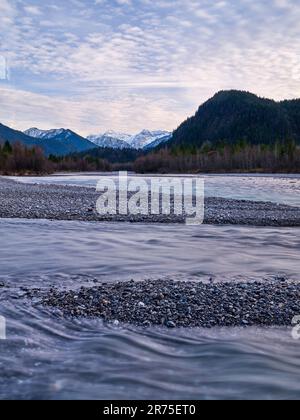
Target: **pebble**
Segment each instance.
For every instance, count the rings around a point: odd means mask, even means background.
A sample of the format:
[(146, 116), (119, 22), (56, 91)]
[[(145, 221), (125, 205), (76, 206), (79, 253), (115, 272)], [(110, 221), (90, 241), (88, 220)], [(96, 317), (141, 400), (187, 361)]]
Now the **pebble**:
[[(128, 282), (110, 283), (89, 287), (82, 287), (79, 292), (70, 290), (64, 291), (56, 289), (27, 292), (27, 297), (38, 298), (40, 304), (55, 309), (59, 309), (65, 317), (76, 317), (101, 318), (114, 324), (121, 323), (147, 327), (160, 325), (171, 329), (179, 327), (203, 327), (208, 328), (224, 326), (290, 326), (294, 316), (300, 315), (300, 283), (269, 281), (243, 283), (233, 282), (215, 282), (213, 287), (210, 283), (194, 282), (177, 282), (170, 280), (147, 280), (139, 282)], [(164, 299), (158, 299), (162, 294)], [(147, 311), (141, 310), (147, 306)]]
[(171, 329), (176, 328), (176, 324), (173, 322), (172, 321), (168, 321), (166, 324), (167, 327)]
[[(0, 177), (0, 218), (48, 219), (53, 220), (107, 221), (154, 223), (185, 223), (186, 216), (168, 215), (163, 214), (146, 216), (142, 215), (109, 215), (101, 216), (94, 210), (99, 194), (91, 188), (58, 185), (24, 184)], [(300, 226), (300, 208), (264, 202), (255, 202), (243, 200), (233, 200), (222, 198), (205, 197), (205, 215), (204, 224), (223, 224), (269, 226)]]

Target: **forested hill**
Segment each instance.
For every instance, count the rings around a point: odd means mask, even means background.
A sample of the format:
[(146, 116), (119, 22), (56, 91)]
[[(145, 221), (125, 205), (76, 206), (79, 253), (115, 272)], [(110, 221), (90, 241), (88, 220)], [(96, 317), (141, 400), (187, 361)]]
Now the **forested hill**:
[(245, 140), (251, 144), (272, 144), (278, 141), (288, 141), (293, 140), (300, 144), (300, 99), (296, 100), (277, 102), (267, 99), (261, 98), (251, 93), (240, 91), (221, 91), (212, 98), (200, 106), (196, 114), (181, 124), (179, 128), (174, 132), (172, 140), (169, 144), (171, 145), (193, 146), (200, 147), (207, 142), (214, 144), (218, 142), (225, 142), (231, 144), (241, 140)]

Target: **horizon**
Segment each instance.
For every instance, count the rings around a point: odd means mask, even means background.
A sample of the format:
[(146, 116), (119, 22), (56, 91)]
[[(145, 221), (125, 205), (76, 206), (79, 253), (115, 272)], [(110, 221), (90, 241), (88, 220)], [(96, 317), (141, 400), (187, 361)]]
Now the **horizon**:
[[(69, 127), (55, 127), (43, 129), (39, 127), (35, 126), (30, 127), (24, 130), (19, 130), (12, 126), (9, 126), (0, 121), (0, 125), (3, 125), (14, 130), (22, 132), (29, 136), (31, 135), (26, 133), (31, 130), (37, 130), (45, 132), (64, 130), (66, 131), (68, 130), (84, 138), (89, 139), (89, 137), (104, 136), (111, 133), (114, 134), (127, 135), (133, 137), (143, 133), (145, 131), (153, 132), (158, 131), (165, 132), (171, 134), (181, 125), (188, 119), (192, 117), (195, 113), (192, 115), (188, 116), (175, 128), (171, 130), (164, 130), (164, 128), (153, 130), (145, 127), (134, 133), (132, 131), (131, 133), (119, 130), (109, 129), (103, 132), (93, 133), (86, 135), (81, 134), (80, 132), (76, 131)], [(255, 96), (259, 99), (270, 101), (274, 101), (275, 103), (279, 104), (286, 101), (300, 100), (300, 97), (296, 97), (291, 99), (286, 99), (278, 100), (261, 96), (258, 95), (252, 92), (243, 90), (230, 89), (216, 92), (212, 97), (201, 103), (196, 111), (203, 105), (208, 101), (216, 96), (221, 93), (226, 93), (234, 92), (243, 93)]]
[(293, 0), (267, 0), (263, 5), (258, 1), (219, 1), (214, 4), (206, 0), (201, 1), (187, 0), (182, 4), (178, 1), (158, 1), (153, 4), (147, 0), (85, 0), (53, 1), (46, 5), (40, 0), (23, 1), (19, 0), (1, 0), (0, 9), (0, 92), (2, 104), (0, 122), (22, 132), (32, 127), (47, 130), (57, 127), (65, 127), (85, 137), (94, 133), (104, 133), (111, 130), (129, 133), (139, 133), (144, 129), (173, 131), (184, 120), (195, 113), (200, 105), (220, 90), (246, 90), (259, 96), (276, 100), (297, 99), (300, 91), (300, 66), (296, 41), (299, 37), (300, 4)]
[[(38, 130), (46, 132), (49, 131), (49, 132), (55, 130), (68, 130), (73, 132), (76, 134), (86, 138), (93, 136), (101, 136), (109, 134), (118, 134), (127, 135), (133, 137), (137, 135), (141, 134), (145, 131), (153, 132), (157, 131), (166, 132), (172, 133), (174, 130), (170, 131), (164, 130), (149, 130), (145, 128), (135, 133), (122, 132), (117, 130), (108, 130), (104, 132), (94, 133), (89, 134), (91, 135), (85, 136), (81, 135), (81, 133), (73, 130), (67, 127), (56, 127), (48, 129), (43, 130), (38, 127), (31, 127), (26, 130), (22, 131), (22, 132), (26, 134), (26, 131), (33, 130)], [(12, 128), (14, 127), (9, 127)]]

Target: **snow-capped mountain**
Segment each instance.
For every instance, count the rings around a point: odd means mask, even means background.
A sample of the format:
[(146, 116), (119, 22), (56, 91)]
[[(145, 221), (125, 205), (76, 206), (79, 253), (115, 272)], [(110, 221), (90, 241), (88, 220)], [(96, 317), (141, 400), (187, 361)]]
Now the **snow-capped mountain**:
[(72, 153), (82, 152), (90, 150), (96, 147), (93, 143), (86, 139), (80, 136), (74, 132), (68, 129), (63, 129), (41, 130), (37, 128), (32, 128), (25, 131), (24, 134), (33, 138), (39, 140), (41, 145), (47, 154), (62, 155), (60, 156), (66, 155)]
[(171, 138), (172, 134), (166, 131), (154, 131), (145, 130), (135, 135), (131, 135), (123, 133), (113, 132), (115, 131), (109, 131), (104, 134), (88, 136), (88, 140), (100, 147), (107, 147), (121, 149), (129, 148), (140, 149), (150, 149), (158, 146), (161, 142), (165, 142)]
[(130, 142), (131, 146), (136, 149), (143, 149), (148, 146), (155, 141), (157, 141), (159, 145), (159, 140), (165, 138), (166, 136), (170, 136), (171, 137), (170, 133), (166, 131), (155, 131), (143, 130), (142, 132), (132, 137), (131, 141)]
[(65, 129), (61, 128), (61, 129), (41, 130), (37, 128), (31, 128), (27, 130), (23, 133), (25, 134), (32, 137), (42, 139), (52, 139), (56, 137), (61, 136), (65, 138), (66, 139), (71, 137), (72, 135), (72, 131), (70, 130)]
[(41, 139), (43, 136), (45, 132), (44, 130), (40, 130), (37, 128), (31, 128), (25, 131), (24, 130), (24, 134), (31, 137)]
[(123, 150), (128, 149), (145, 150), (149, 150), (168, 140), (172, 137), (172, 134), (166, 131), (153, 131), (145, 130), (135, 135), (112, 131), (108, 131), (103, 134), (88, 136), (86, 139), (80, 136), (71, 130), (62, 128), (58, 129), (45, 130), (41, 130), (37, 128), (30, 128), (23, 133), (26, 135), (41, 142), (41, 146), (49, 153), (59, 155), (66, 155), (66, 154), (86, 151), (96, 147), (116, 149)]
[(0, 142), (4, 142), (7, 141), (12, 144), (19, 142), (27, 146), (27, 147), (38, 146), (40, 145), (41, 141), (38, 139), (31, 137), (20, 131), (15, 130), (0, 123)]
[(127, 134), (114, 132), (115, 131), (109, 131), (101, 135), (92, 135), (87, 137), (87, 139), (96, 145), (100, 147), (106, 148), (121, 149), (125, 149), (132, 148), (129, 143), (132, 136)]
[(104, 133), (104, 136), (107, 136), (105, 137), (116, 139), (129, 143), (132, 136), (131, 134), (124, 133), (111, 130)]
[(169, 133), (163, 137), (160, 137), (144, 147), (143, 150), (145, 150), (145, 151), (153, 149), (167, 142), (172, 138), (172, 134), (170, 133)]

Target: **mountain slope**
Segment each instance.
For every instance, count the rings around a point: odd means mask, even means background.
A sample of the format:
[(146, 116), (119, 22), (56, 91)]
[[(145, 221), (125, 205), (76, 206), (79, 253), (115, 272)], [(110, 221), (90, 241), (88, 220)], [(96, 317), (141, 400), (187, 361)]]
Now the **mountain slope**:
[(54, 136), (50, 134), (57, 130), (41, 130), (37, 128), (31, 128), (27, 130), (23, 133), (31, 137), (40, 139), (44, 139), (53, 137)]
[(66, 129), (40, 130), (36, 128), (32, 128), (24, 132), (37, 140), (47, 155), (51, 154), (63, 156), (68, 154), (90, 150), (96, 147), (93, 143), (70, 130)]
[(118, 149), (123, 149), (130, 148), (138, 150), (146, 149), (150, 149), (157, 146), (162, 142), (165, 142), (170, 139), (171, 133), (164, 131), (154, 131), (144, 130), (136, 135), (132, 135), (110, 131), (109, 131), (101, 135), (96, 135), (88, 136), (87, 138), (98, 146)]
[(155, 140), (149, 144), (144, 147), (143, 150), (146, 151), (150, 151), (153, 149), (157, 148), (158, 146), (162, 146), (166, 143), (171, 140), (172, 136), (172, 134), (168, 134), (168, 135), (159, 138)]
[(138, 149), (143, 149), (149, 146), (151, 143), (156, 142), (156, 144), (159, 144), (161, 139), (162, 140), (166, 138), (166, 136), (171, 136), (170, 132), (164, 131), (155, 131), (143, 130), (142, 132), (132, 137), (130, 144), (133, 148)]
[(19, 131), (10, 128), (0, 123), (0, 141), (4, 142), (8, 141), (12, 144), (18, 142), (24, 143), (25, 145), (30, 146), (38, 145), (40, 143), (38, 140), (31, 137)]
[(88, 140), (95, 144), (99, 147), (105, 148), (120, 149), (126, 149), (131, 148), (130, 144), (129, 143), (130, 141), (132, 136), (127, 134), (119, 133), (113, 131), (109, 131), (101, 135), (92, 135), (87, 137)]
[(234, 143), (240, 140), (244, 139), (253, 144), (270, 144), (276, 142), (277, 140), (282, 141), (293, 139), (300, 143), (300, 100), (290, 101), (276, 102), (272, 100), (260, 98), (253, 94), (247, 92), (237, 91), (221, 91), (212, 98), (199, 107), (197, 113), (182, 124), (173, 134), (172, 141), (168, 144), (183, 145), (191, 145), (200, 146), (207, 141), (214, 143), (221, 141), (225, 141), (229, 143)]
[(300, 99), (295, 99), (297, 100), (282, 101), (280, 104), (286, 111), (287, 112), (293, 128), (294, 132), (299, 133), (300, 133)]

